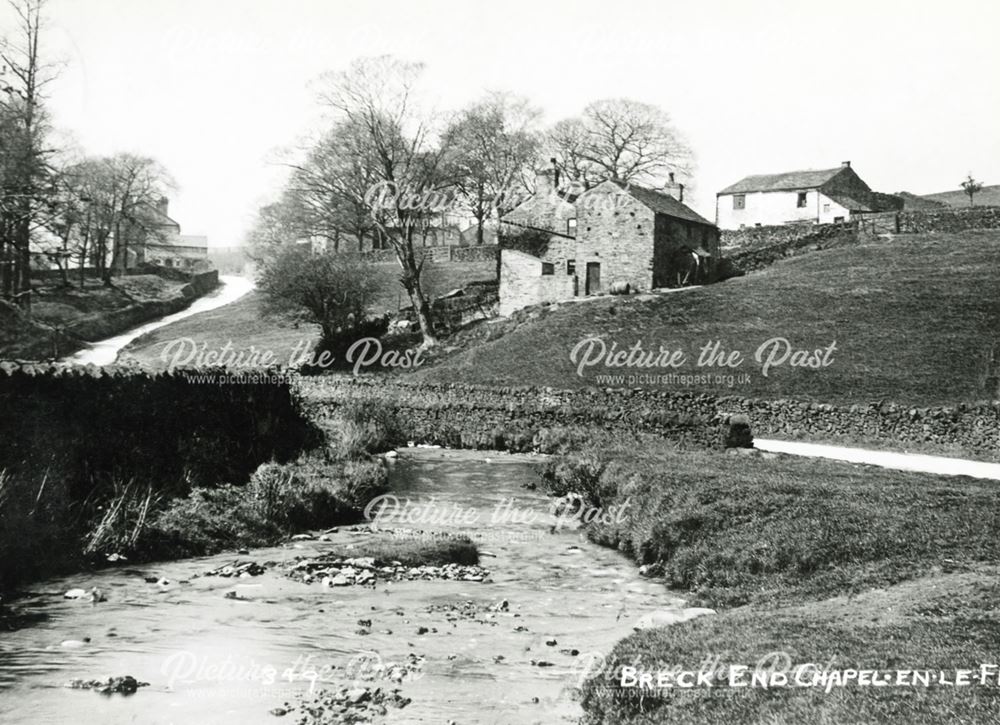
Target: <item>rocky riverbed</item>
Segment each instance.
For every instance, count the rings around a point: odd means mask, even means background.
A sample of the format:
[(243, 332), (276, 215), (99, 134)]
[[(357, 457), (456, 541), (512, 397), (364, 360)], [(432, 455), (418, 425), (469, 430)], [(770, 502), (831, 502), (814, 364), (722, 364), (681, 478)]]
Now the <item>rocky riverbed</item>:
[[(587, 542), (577, 530), (551, 527), (547, 496), (525, 488), (537, 475), (529, 457), (424, 450), (403, 452), (391, 471), (394, 494), (415, 504), (425, 501), (482, 512), (478, 523), (391, 530), (395, 536), (467, 535), (485, 552), (479, 564), (415, 565), (346, 553), (372, 539), (371, 526), (345, 527), (328, 533), (299, 537), (285, 546), (134, 568), (128, 566), (40, 583), (15, 604), (24, 626), (0, 638), (0, 720), (6, 724), (54, 722), (71, 710), (77, 723), (221, 724), (370, 722), (375, 723), (570, 723), (581, 714), (575, 691), (583, 677), (599, 672), (604, 654), (651, 613), (664, 611), (685, 618), (681, 601), (619, 554)], [(66, 686), (75, 680), (113, 689), (106, 697)], [(150, 683), (129, 694), (114, 691), (114, 678), (123, 682)], [(103, 594), (66, 600), (63, 595), (73, 589)]]

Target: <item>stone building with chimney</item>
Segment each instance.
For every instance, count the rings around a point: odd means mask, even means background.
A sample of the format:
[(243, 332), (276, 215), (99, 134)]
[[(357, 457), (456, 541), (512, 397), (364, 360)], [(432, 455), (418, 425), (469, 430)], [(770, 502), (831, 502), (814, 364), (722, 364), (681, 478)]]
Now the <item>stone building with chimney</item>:
[(186, 269), (192, 268), (208, 258), (208, 236), (182, 234), (180, 224), (169, 216), (169, 200), (162, 196), (149, 212), (148, 229), (143, 243), (134, 250), (130, 249), (126, 266), (133, 267), (144, 263)]
[[(500, 268), (500, 315), (507, 315), (526, 306), (609, 292), (641, 291), (714, 282), (719, 256), (719, 229), (683, 203), (683, 185), (673, 179), (661, 190), (607, 180), (587, 190), (575, 183), (561, 184), (555, 168), (538, 175), (535, 195), (503, 217)], [(531, 239), (532, 246), (517, 243), (519, 239)]]

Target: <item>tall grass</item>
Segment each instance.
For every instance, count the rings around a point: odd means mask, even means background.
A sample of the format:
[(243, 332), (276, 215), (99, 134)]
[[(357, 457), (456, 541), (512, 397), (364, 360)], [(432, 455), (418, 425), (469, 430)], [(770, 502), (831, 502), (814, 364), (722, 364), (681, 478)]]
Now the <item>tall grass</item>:
[(113, 491), (104, 503), (98, 505), (98, 518), (96, 524), (90, 525), (83, 549), (85, 555), (113, 554), (132, 551), (142, 532), (152, 511), (156, 509), (163, 496), (155, 494), (152, 485), (139, 486), (134, 478), (123, 482), (116, 478), (112, 483)]

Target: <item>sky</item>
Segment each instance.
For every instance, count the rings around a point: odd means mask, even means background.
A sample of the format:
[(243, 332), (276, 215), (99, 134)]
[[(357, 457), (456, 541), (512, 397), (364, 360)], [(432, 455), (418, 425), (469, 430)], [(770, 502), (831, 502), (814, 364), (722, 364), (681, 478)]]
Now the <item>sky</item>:
[(542, 109), (547, 124), (577, 114), (591, 101), (625, 96), (666, 109), (694, 149), (698, 161), (687, 202), (703, 215), (714, 219), (715, 192), (749, 174), (834, 167), (846, 160), (877, 191), (927, 193), (956, 189), (969, 172), (985, 184), (1000, 184), (1000, 46), (994, 35), (1000, 24), (1000, 4), (993, 0), (841, 0), (824, 4), (786, 0), (603, 0), (518, 0), (487, 3), (465, 0), (50, 0), (43, 53), (63, 66), (59, 78), (49, 88), (49, 103), (56, 125), (87, 153), (137, 152), (158, 158), (177, 180), (169, 211), (187, 234), (208, 234), (212, 246), (240, 245), (258, 207), (275, 197), (285, 173), (281, 160), (321, 123), (314, 80), (324, 71), (344, 69), (354, 58), (387, 54), (427, 64), (422, 84), (437, 111), (455, 110), (494, 89), (522, 94)]

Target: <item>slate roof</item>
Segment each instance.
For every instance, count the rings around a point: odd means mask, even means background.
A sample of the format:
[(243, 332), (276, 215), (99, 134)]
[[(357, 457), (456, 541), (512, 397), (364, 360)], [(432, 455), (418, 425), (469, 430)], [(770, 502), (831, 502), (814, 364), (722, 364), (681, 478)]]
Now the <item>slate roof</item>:
[(617, 184), (638, 201), (654, 212), (676, 218), (706, 225), (713, 226), (715, 225), (672, 196), (666, 193), (633, 184), (622, 184)]
[(839, 166), (835, 168), (822, 170), (804, 170), (773, 174), (748, 176), (717, 193), (720, 195), (739, 193), (776, 191), (818, 188), (849, 167)]
[(665, 193), (633, 184), (622, 187), (639, 203), (644, 204), (656, 213), (700, 224), (706, 224), (711, 227), (715, 225), (707, 219), (684, 203)]
[(157, 206), (151, 204), (145, 205), (150, 217), (150, 221), (157, 226), (172, 226), (180, 229), (180, 224), (167, 214), (163, 213)]

